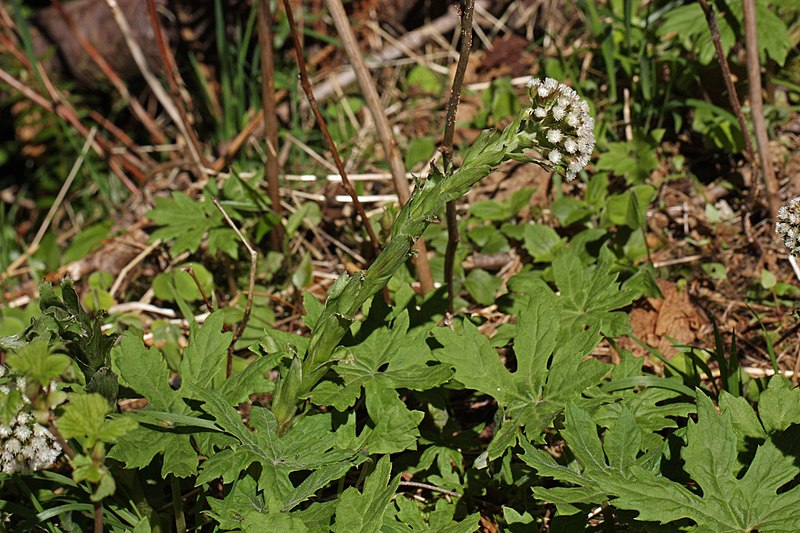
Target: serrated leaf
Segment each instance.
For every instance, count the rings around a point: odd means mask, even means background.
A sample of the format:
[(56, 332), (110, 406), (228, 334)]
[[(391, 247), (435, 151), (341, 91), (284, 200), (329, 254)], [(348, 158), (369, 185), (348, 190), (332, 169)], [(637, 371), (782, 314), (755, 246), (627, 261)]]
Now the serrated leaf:
[(388, 326), (381, 327), (372, 332), (360, 343), (347, 349), (353, 354), (333, 367), (342, 379), (343, 386), (329, 381), (323, 382), (312, 391), (312, 401), (319, 405), (331, 405), (342, 411), (354, 403), (364, 387), (367, 411), (372, 422), (371, 432), (365, 445), (372, 453), (393, 453), (415, 446), (419, 433), (417, 426), (425, 415), (421, 411), (410, 411), (400, 399), (395, 389), (428, 390), (446, 381), (453, 374), (445, 365), (430, 364), (434, 359), (425, 341), (427, 333), (423, 327), (409, 332), (410, 319), (405, 310)]
[(791, 387), (787, 381), (780, 376), (773, 376), (770, 380), (767, 388), (759, 397), (758, 410), (765, 432), (783, 431), (792, 424), (800, 423), (800, 389)]
[(191, 383), (203, 388), (221, 384), (224, 379), (227, 360), (227, 351), (233, 336), (232, 332), (222, 332), (224, 313), (220, 311), (216, 311), (207, 317), (202, 327), (193, 322), (190, 327), (189, 344), (184, 351), (180, 367), (180, 372), (183, 383)]
[(6, 362), (15, 373), (25, 376), (27, 380), (45, 386), (58, 377), (70, 366), (71, 362), (68, 356), (56, 353), (57, 348), (40, 339), (34, 340), (13, 351), (7, 355)]
[(91, 448), (95, 442), (101, 442), (112, 443), (121, 437), (137, 428), (138, 424), (131, 417), (123, 417), (107, 420), (106, 416), (111, 412), (111, 408), (106, 399), (98, 394), (72, 394), (69, 398), (69, 402), (66, 406), (62, 415), (58, 420), (56, 424), (60, 432), (65, 438), (86, 437), (86, 447)]
[(222, 226), (222, 216), (210, 202), (201, 202), (193, 200), (185, 194), (180, 192), (174, 192), (171, 198), (155, 198), (156, 207), (148, 212), (147, 216), (160, 226), (150, 237), (150, 243), (159, 239), (174, 240), (171, 250), (172, 255), (176, 255), (184, 251), (195, 253), (198, 249), (204, 234), (213, 228)]
[[(243, 470), (254, 462), (258, 462), (263, 470), (258, 486), (267, 491), (280, 508), (276, 510), (287, 510), (314, 494), (316, 490), (340, 476), (355, 462), (353, 451), (336, 449), (336, 434), (332, 431), (330, 414), (321, 414), (300, 418), (284, 435), (279, 437), (277, 420), (270, 410), (254, 406), (249, 413), (249, 421), (253, 431), (243, 423), (239, 413), (217, 393), (190, 386), (191, 395), (204, 402), (204, 410), (210, 414), (224, 431), (239, 442), (230, 448), (242, 458), (234, 463)], [(212, 471), (207, 476), (215, 476), (233, 464), (229, 455), (214, 454), (203, 464), (203, 468)], [(293, 485), (288, 474), (302, 470), (317, 471), (298, 486)], [(228, 479), (238, 474), (228, 470)]]
[(399, 485), (400, 479), (399, 475), (390, 481), (391, 469), (391, 464), (388, 456), (384, 456), (378, 462), (374, 470), (367, 478), (365, 482), (363, 492), (359, 492), (356, 488), (351, 487), (344, 491), (340, 497), (336, 507), (335, 521), (332, 530), (336, 533), (373, 533), (380, 530), (384, 516)]

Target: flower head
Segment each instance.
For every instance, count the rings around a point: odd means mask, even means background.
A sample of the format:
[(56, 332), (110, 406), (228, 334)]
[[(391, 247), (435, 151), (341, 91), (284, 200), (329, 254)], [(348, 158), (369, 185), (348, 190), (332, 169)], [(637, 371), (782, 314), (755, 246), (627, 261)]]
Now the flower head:
[[(53, 464), (61, 454), (61, 447), (52, 434), (47, 428), (38, 423), (30, 409), (30, 400), (23, 392), (21, 404), (17, 413), (11, 420), (8, 425), (0, 424), (0, 471), (7, 474), (18, 472), (27, 473), (44, 469)], [(24, 390), (25, 386), (25, 378), (18, 378), (14, 384), (18, 388)], [(3, 394), (9, 394), (7, 389)]]
[(565, 172), (567, 180), (572, 180), (588, 163), (595, 145), (594, 122), (589, 113), (589, 107), (586, 101), (581, 99), (575, 90), (550, 78), (533, 79), (528, 82), (529, 93), (532, 101), (533, 116), (539, 121), (530, 120), (529, 126), (531, 133), (538, 133), (540, 146), (543, 150), (543, 154), (554, 168), (558, 168)]
[(789, 254), (795, 256), (800, 255), (800, 197), (796, 197), (781, 207), (778, 213), (775, 230), (778, 235), (781, 235), (784, 244), (789, 250)]

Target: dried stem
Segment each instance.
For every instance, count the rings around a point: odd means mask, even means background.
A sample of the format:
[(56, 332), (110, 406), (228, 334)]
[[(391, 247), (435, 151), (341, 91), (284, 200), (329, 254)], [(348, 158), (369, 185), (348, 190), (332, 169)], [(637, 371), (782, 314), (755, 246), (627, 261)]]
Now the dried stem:
[(316, 118), (317, 124), (334, 159), (335, 164), (342, 178), (343, 183), (355, 206), (361, 218), (377, 257), (380, 252), (380, 244), (354, 188), (348, 177), (342, 161), (325, 122), (313, 93), (308, 74), (302, 47), (296, 26), (290, 0), (283, 0), (294, 45), (296, 58), (299, 69), (302, 87), (307, 97), (310, 106)]
[(186, 272), (191, 276), (208, 310), (212, 313), (214, 312), (214, 308), (212, 303), (209, 299), (204, 290), (191, 265), (187, 265), (182, 269)]
[(457, 498), (462, 498), (463, 494), (430, 484), (418, 482), (410, 481), (400, 481), (399, 485), (403, 486), (419, 488), (441, 493)]
[(182, 130), (187, 134), (187, 140), (192, 146), (194, 151), (199, 157), (200, 161), (204, 167), (208, 167), (209, 163), (204, 154), (198, 137), (192, 126), (182, 102), (180, 95), (180, 91), (175, 74), (179, 72), (176, 62), (169, 49), (164, 32), (158, 17), (155, 0), (148, 0), (148, 7), (150, 17), (162, 62), (164, 71), (181, 121), (183, 125)]
[[(446, 177), (452, 172), (453, 144), (456, 116), (460, 99), (461, 91), (472, 45), (472, 25), (474, 9), (474, 0), (461, 0), (461, 29), (459, 57), (449, 99), (445, 122), (444, 137), (441, 149)], [(448, 290), (448, 312), (452, 315), (454, 311), (455, 288), (454, 277), (455, 255), (460, 238), (458, 230), (455, 200), (446, 203), (446, 212), (448, 236), (445, 257), (445, 279)]]
[[(260, 0), (258, 8), (259, 40), (261, 51), (262, 91), (263, 112), (265, 127), (265, 135), (266, 157), (264, 172), (267, 180), (268, 191), (273, 211), (280, 216), (282, 212), (279, 178), (280, 168), (278, 157), (278, 124), (276, 108), (274, 80), (273, 23), (270, 0)], [(283, 227), (279, 222), (270, 234), (272, 249), (278, 251), (282, 250), (284, 237)]]
[[(86, 139), (89, 135), (89, 130), (80, 122), (74, 109), (63, 100), (60, 96), (52, 103), (35, 91), (4, 70), (0, 67), (0, 81), (4, 82), (34, 103), (63, 119)], [(119, 166), (108, 149), (107, 145), (97, 136), (92, 145), (93, 150), (107, 161), (111, 170), (115, 173), (126, 188), (135, 195), (139, 192), (137, 188), (130, 180)]]
[(226, 377), (230, 376), (232, 368), (232, 363), (233, 349), (236, 342), (240, 338), (246, 327), (250, 317), (252, 307), (257, 261), (257, 253), (250, 244), (216, 198), (212, 198), (213, 203), (221, 213), (230, 227), (231, 227), (249, 252), (251, 261), (249, 279), (248, 293), (246, 303), (242, 320), (234, 333), (228, 352), (228, 357), (226, 371)]
[[(374, 122), (379, 137), (387, 156), (395, 189), (401, 205), (405, 204), (410, 196), (410, 185), (406, 176), (406, 169), (376, 87), (363, 58), (341, 0), (326, 0), (327, 7), (349, 59), (362, 92)], [(424, 240), (420, 239), (415, 246), (417, 253), (415, 257), (415, 265), (421, 288), (424, 293), (430, 292), (434, 287), (433, 276), (428, 260)]]
[(156, 124), (152, 116), (145, 110), (137, 99), (129, 93), (127, 86), (120, 77), (106, 61), (93, 45), (81, 32), (70, 15), (64, 8), (60, 0), (52, 0), (53, 6), (57, 9), (65, 23), (89, 57), (105, 75), (130, 107), (132, 112), (146, 128), (155, 144), (167, 144), (167, 139)]
[(717, 57), (720, 64), (730, 103), (734, 111), (745, 142), (746, 155), (750, 162), (754, 162), (755, 158), (754, 151), (745, 119), (733, 81), (730, 68), (726, 56), (722, 47), (720, 34), (715, 13), (706, 0), (699, 0), (700, 5), (705, 15), (710, 30), (712, 41), (715, 47)]
[(755, 4), (754, 0), (743, 0), (746, 57), (750, 100), (751, 116), (760, 158), (761, 170), (764, 182), (768, 205), (771, 217), (776, 219), (780, 206), (778, 195), (778, 185), (768, 148), (769, 141), (763, 111), (761, 76), (758, 49)]
[(115, 20), (124, 38), (135, 63), (154, 95), (186, 139), (192, 159), (196, 166), (198, 172), (204, 172), (203, 161), (195, 146), (189, 141), (190, 137), (187, 126), (183, 121), (177, 107), (170, 97), (163, 88), (157, 78), (153, 73), (148, 65), (143, 52), (133, 35), (129, 24), (124, 14), (120, 8), (116, 0), (106, 0), (106, 4), (110, 7)]

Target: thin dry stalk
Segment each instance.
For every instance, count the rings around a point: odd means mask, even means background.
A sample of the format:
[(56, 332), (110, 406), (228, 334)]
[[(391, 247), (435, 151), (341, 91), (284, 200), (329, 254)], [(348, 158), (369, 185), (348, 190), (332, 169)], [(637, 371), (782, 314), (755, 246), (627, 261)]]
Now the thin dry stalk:
[[(88, 138), (89, 130), (80, 120), (75, 109), (55, 87), (49, 79), (45, 70), (39, 64), (34, 67), (22, 53), (17, 50), (13, 43), (3, 36), (0, 41), (34, 76), (38, 75), (47, 90), (50, 97), (50, 101), (4, 70), (0, 68), (0, 79), (34, 103), (63, 119), (83, 137)], [(120, 167), (105, 141), (98, 135), (91, 146), (99, 156), (107, 160), (110, 168), (118, 177), (125, 187), (135, 194), (139, 191)], [(137, 169), (128, 169), (135, 175), (143, 175)], [(128, 168), (124, 159), (121, 162)]]
[(336, 166), (341, 176), (346, 190), (351, 197), (368, 235), (377, 257), (380, 252), (380, 244), (354, 188), (348, 178), (347, 173), (317, 103), (311, 86), (300, 40), (296, 26), (290, 0), (283, 0), (294, 45), (296, 58), (300, 74), (301, 84), (329, 150), (331, 151)]
[[(450, 94), (445, 122), (444, 137), (441, 149), (446, 176), (452, 171), (453, 147), (456, 115), (460, 99), (461, 91), (472, 45), (472, 24), (475, 0), (461, 0), (461, 39), (458, 62)], [(456, 201), (447, 202), (446, 210), (448, 237), (445, 256), (445, 279), (448, 289), (448, 311), (451, 316), (454, 312), (454, 301), (455, 295), (454, 272), (455, 255), (460, 238), (457, 224)]]
[(763, 112), (762, 89), (757, 37), (755, 4), (754, 0), (743, 0), (743, 8), (745, 32), (745, 42), (751, 113), (752, 121), (759, 153), (761, 167), (770, 215), (774, 220), (777, 216), (780, 205), (778, 194), (778, 184), (769, 152), (769, 140)]
[(120, 8), (116, 0), (105, 0), (111, 9), (115, 20), (124, 38), (134, 60), (148, 86), (187, 141), (191, 157), (197, 168), (197, 171), (202, 173), (204, 169), (203, 160), (196, 148), (190, 141), (190, 137), (187, 126), (183, 121), (175, 104), (163, 88), (157, 78), (150, 69), (141, 48), (134, 38), (129, 24), (124, 14)]
[(52, 5), (57, 9), (65, 23), (89, 57), (105, 75), (130, 107), (132, 112), (146, 128), (155, 144), (167, 144), (167, 139), (156, 124), (152, 116), (142, 107), (140, 103), (129, 91), (125, 83), (90, 42), (84, 36), (77, 27), (73, 19), (64, 8), (60, 0), (52, 0)]
[(119, 289), (125, 278), (135, 266), (139, 264), (142, 261), (162, 243), (162, 239), (157, 239), (141, 252), (130, 262), (121, 269), (110, 290), (109, 294), (113, 297)]
[[(326, 0), (327, 7), (351, 64), (360, 87), (376, 127), (378, 135), (386, 153), (390, 168), (395, 189), (401, 205), (405, 204), (410, 196), (410, 185), (406, 175), (406, 169), (374, 82), (368, 70), (351, 27), (341, 0)], [(427, 251), (423, 238), (414, 246), (418, 253), (415, 258), (415, 265), (421, 288), (424, 294), (434, 289), (433, 275), (427, 257)]]
[(727, 58), (722, 47), (720, 34), (715, 13), (706, 0), (699, 0), (700, 5), (705, 15), (710, 30), (712, 41), (715, 47), (717, 57), (720, 64), (728, 95), (729, 100), (737, 118), (745, 142), (746, 154), (750, 162), (755, 162), (755, 157), (754, 152), (748, 129), (733, 80)]
[(242, 320), (234, 333), (228, 352), (226, 371), (226, 377), (230, 377), (232, 369), (232, 361), (234, 345), (241, 336), (245, 329), (249, 320), (252, 308), (257, 262), (257, 253), (232, 220), (216, 198), (212, 198), (213, 203), (221, 213), (230, 227), (233, 229), (250, 254), (251, 263), (250, 267), (248, 293), (246, 303)]
[(53, 219), (83, 163), (85, 156), (92, 144), (96, 133), (96, 128), (92, 128), (80, 152), (67, 177), (57, 195), (36, 235), (24, 253), (8, 265), (4, 272), (0, 276), (0, 281), (6, 279), (37, 250)]
[(214, 312), (214, 307), (212, 303), (206, 294), (203, 288), (201, 283), (191, 265), (187, 265), (182, 269), (188, 273), (193, 280), (209, 312), (212, 313)]
[[(270, 0), (260, 0), (258, 8), (259, 40), (261, 51), (262, 89), (263, 112), (265, 127), (265, 138), (266, 154), (264, 171), (267, 181), (268, 191), (273, 210), (280, 216), (282, 211), (279, 179), (280, 167), (277, 150), (278, 146), (278, 122), (276, 108), (274, 80), (273, 23)], [(284, 237), (283, 227), (279, 222), (270, 234), (272, 249), (278, 251), (282, 249)]]
[(203, 152), (200, 142), (183, 105), (178, 84), (176, 77), (180, 75), (176, 62), (169, 49), (164, 32), (158, 17), (155, 0), (148, 0), (148, 9), (162, 62), (164, 71), (178, 112), (184, 128), (188, 136), (187, 140), (193, 147), (194, 151), (198, 154), (203, 167), (208, 167), (209, 163)]

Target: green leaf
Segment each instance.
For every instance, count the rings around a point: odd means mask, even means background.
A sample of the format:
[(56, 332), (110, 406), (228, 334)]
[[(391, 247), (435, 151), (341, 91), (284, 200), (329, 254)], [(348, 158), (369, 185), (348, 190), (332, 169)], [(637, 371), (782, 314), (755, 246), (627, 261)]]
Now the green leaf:
[(473, 533), (479, 529), (480, 514), (476, 513), (469, 515), (459, 522), (453, 519), (456, 509), (456, 505), (443, 499), (438, 499), (433, 510), (425, 514), (418, 503), (406, 497), (399, 496), (394, 500), (394, 505), (385, 516), (381, 531), (387, 533)]
[(150, 243), (159, 239), (174, 240), (171, 250), (172, 255), (176, 255), (184, 251), (196, 253), (203, 237), (210, 229), (223, 226), (222, 216), (212, 203), (195, 201), (182, 192), (173, 192), (172, 198), (155, 198), (156, 207), (148, 212), (147, 216), (160, 226), (150, 237)]
[(129, 330), (123, 335), (119, 348), (112, 352), (113, 361), (121, 377), (128, 386), (146, 398), (150, 407), (157, 410), (183, 412), (189, 412), (180, 397), (173, 391), (169, 384), (170, 371), (158, 348), (146, 348), (143, 343), (141, 335), (133, 330)]
[(50, 345), (42, 339), (36, 339), (20, 348), (13, 350), (7, 357), (6, 362), (15, 373), (25, 376), (28, 381), (44, 386), (49, 385), (52, 380), (62, 375), (69, 367), (71, 363), (69, 356), (56, 353), (57, 347)]
[(763, 391), (759, 397), (758, 411), (765, 431), (769, 433), (787, 429), (790, 425), (800, 423), (800, 389), (791, 387), (788, 381), (779, 376), (773, 376), (769, 381), (767, 390)]
[(525, 248), (531, 255), (536, 262), (552, 262), (556, 255), (559, 249), (563, 248), (566, 239), (559, 236), (553, 228), (542, 224), (526, 224), (524, 227), (523, 239)]
[(380, 530), (386, 513), (400, 481), (400, 474), (390, 480), (391, 470), (391, 464), (388, 456), (383, 456), (378, 462), (373, 472), (368, 476), (364, 485), (363, 492), (359, 492), (355, 487), (351, 487), (344, 491), (340, 497), (336, 507), (335, 522), (332, 530), (336, 533), (373, 533)]
[(499, 277), (491, 274), (481, 269), (473, 269), (466, 278), (463, 285), (475, 301), (479, 304), (488, 306), (495, 303), (497, 292), (503, 284), (503, 280)]
[(227, 352), (233, 336), (233, 332), (222, 332), (224, 312), (216, 311), (207, 317), (202, 327), (195, 323), (190, 326), (189, 344), (184, 351), (180, 367), (180, 372), (183, 383), (191, 383), (200, 387), (219, 386), (224, 380), (227, 361)]
[(392, 453), (415, 447), (419, 432), (417, 427), (425, 414), (420, 411), (411, 411), (404, 405), (395, 389), (408, 389), (421, 391), (433, 388), (446, 381), (453, 374), (446, 366), (437, 364), (426, 342), (427, 332), (424, 327), (409, 331), (410, 319), (407, 311), (403, 311), (390, 325), (381, 327), (372, 332), (360, 343), (348, 348), (352, 356), (338, 362), (333, 368), (343, 381), (342, 386), (325, 381), (312, 391), (311, 400), (318, 405), (332, 405), (342, 411), (355, 402), (363, 386), (366, 397), (366, 408), (372, 423), (370, 427), (371, 432), (363, 445), (372, 453)]
[(59, 430), (65, 438), (86, 437), (86, 448), (91, 448), (96, 441), (112, 443), (121, 437), (137, 428), (138, 424), (131, 418), (125, 416), (109, 420), (105, 418), (111, 411), (111, 407), (105, 398), (97, 394), (71, 394), (63, 413), (56, 423)]
[[(203, 481), (226, 471), (228, 479), (233, 479), (239, 473), (224, 469), (234, 466), (244, 469), (254, 462), (261, 464), (262, 473), (258, 482), (259, 488), (265, 490), (280, 508), (275, 510), (288, 510), (310, 497), (320, 488), (343, 475), (355, 461), (353, 451), (337, 449), (336, 434), (331, 429), (332, 424), (330, 414), (321, 414), (300, 418), (284, 435), (279, 437), (277, 420), (269, 409), (253, 406), (249, 414), (250, 429), (242, 422), (240, 413), (217, 393), (189, 385), (189, 393), (204, 402), (204, 410), (212, 416), (221, 429), (238, 442), (230, 448), (240, 457), (234, 459), (228, 454), (215, 454), (203, 463), (203, 470), (209, 469), (209, 474), (201, 474)], [(299, 485), (295, 487), (288, 475), (298, 471), (314, 471)]]
[(73, 240), (63, 255), (62, 263), (67, 264), (82, 259), (99, 248), (104, 240), (108, 238), (109, 232), (112, 226), (112, 221), (109, 220), (83, 228), (81, 230)]

